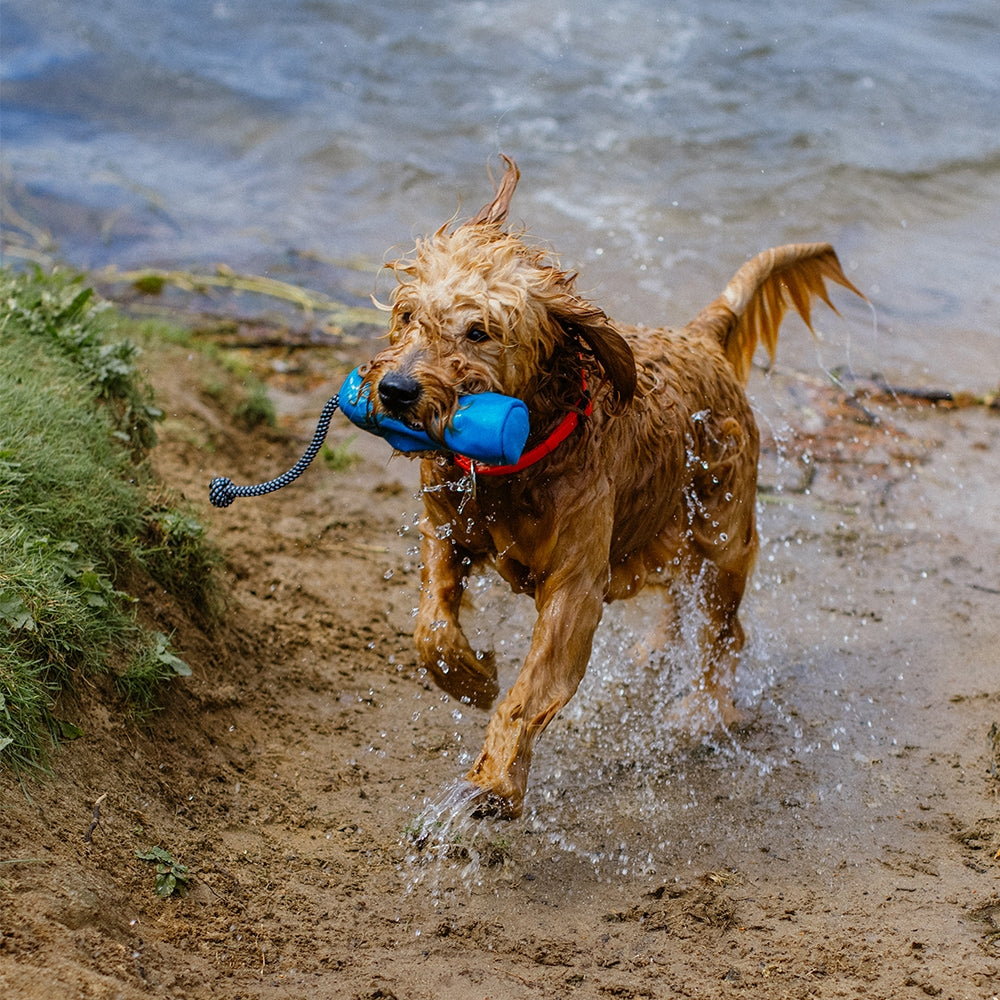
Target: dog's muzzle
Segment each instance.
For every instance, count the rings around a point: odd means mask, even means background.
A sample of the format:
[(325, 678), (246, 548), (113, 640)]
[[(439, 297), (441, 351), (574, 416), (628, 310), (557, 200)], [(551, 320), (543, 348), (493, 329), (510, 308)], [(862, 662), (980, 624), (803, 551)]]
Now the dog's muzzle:
[(404, 418), (421, 397), (422, 389), (420, 382), (416, 378), (401, 372), (396, 371), (386, 373), (379, 381), (377, 391), (380, 402), (389, 414), (398, 418)]

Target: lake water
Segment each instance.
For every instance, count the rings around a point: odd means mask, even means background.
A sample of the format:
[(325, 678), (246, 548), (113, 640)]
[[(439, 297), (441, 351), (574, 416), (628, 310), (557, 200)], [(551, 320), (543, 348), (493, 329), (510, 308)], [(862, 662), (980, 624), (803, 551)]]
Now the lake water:
[[(1000, 7), (995, 0), (836, 0), (825, 5), (727, 0), (413, 0), (405, 5), (295, 0), (179, 0), (161, 5), (114, 0), (3, 0), (2, 179), (9, 206), (52, 235), (61, 258), (79, 267), (224, 264), (303, 281), (329, 293), (363, 300), (375, 287), (374, 271), (386, 252), (489, 200), (487, 166), (501, 150), (517, 158), (524, 174), (512, 213), (582, 273), (581, 283), (612, 315), (623, 320), (677, 324), (714, 296), (747, 255), (781, 242), (821, 239), (835, 243), (848, 273), (877, 305), (877, 330), (867, 309), (838, 294), (845, 320), (819, 316), (832, 344), (823, 361), (834, 364), (850, 345), (856, 365), (986, 391), (1000, 379)], [(782, 358), (816, 363), (806, 335), (785, 337)], [(8, 231), (21, 223), (5, 206)]]

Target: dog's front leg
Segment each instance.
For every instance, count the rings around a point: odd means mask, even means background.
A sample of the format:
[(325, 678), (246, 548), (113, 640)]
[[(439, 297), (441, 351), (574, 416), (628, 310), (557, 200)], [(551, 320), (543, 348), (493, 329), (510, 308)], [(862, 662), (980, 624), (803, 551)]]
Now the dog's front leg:
[(490, 652), (477, 654), (470, 645), (459, 623), (459, 614), (469, 562), (469, 553), (450, 537), (439, 537), (440, 530), (437, 524), (428, 514), (421, 521), (422, 541), (421, 550), (422, 560), (421, 595), (414, 636), (420, 662), (444, 691), (479, 708), (490, 708), (499, 691), (494, 655)]
[(593, 638), (602, 613), (607, 584), (607, 563), (601, 568), (582, 569), (570, 574), (554, 570), (535, 591), (539, 614), (528, 655), (516, 681), (489, 721), (483, 750), (466, 777), (484, 791), (477, 805), (479, 811), (516, 819), (522, 810), (534, 743), (544, 729), (573, 696), (585, 672), (591, 653)]

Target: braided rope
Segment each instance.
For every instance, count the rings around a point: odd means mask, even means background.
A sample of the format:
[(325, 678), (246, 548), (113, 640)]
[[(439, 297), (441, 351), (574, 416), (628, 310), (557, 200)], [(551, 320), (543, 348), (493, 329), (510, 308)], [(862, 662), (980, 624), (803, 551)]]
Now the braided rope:
[(210, 481), (209, 499), (213, 506), (221, 508), (227, 507), (238, 497), (253, 497), (265, 495), (290, 484), (302, 474), (318, 453), (325, 439), (331, 419), (339, 405), (338, 396), (329, 399), (322, 410), (313, 439), (297, 463), (285, 473), (269, 481), (254, 485), (235, 486), (228, 477), (215, 477)]

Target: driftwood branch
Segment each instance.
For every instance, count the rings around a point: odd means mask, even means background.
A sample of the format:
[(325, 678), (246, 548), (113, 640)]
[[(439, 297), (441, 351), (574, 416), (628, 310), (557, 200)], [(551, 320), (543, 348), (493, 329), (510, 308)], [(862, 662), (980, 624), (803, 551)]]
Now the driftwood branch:
[(235, 292), (250, 293), (281, 300), (292, 304), (310, 318), (316, 313), (326, 314), (328, 323), (343, 326), (381, 323), (380, 317), (375, 309), (352, 306), (291, 283), (259, 275), (240, 274), (221, 264), (214, 273), (197, 273), (184, 271), (149, 268), (122, 272), (113, 266), (93, 274), (95, 280), (109, 285), (128, 284), (145, 294), (152, 295), (159, 294), (167, 284), (190, 293), (203, 294), (212, 288), (228, 289)]

